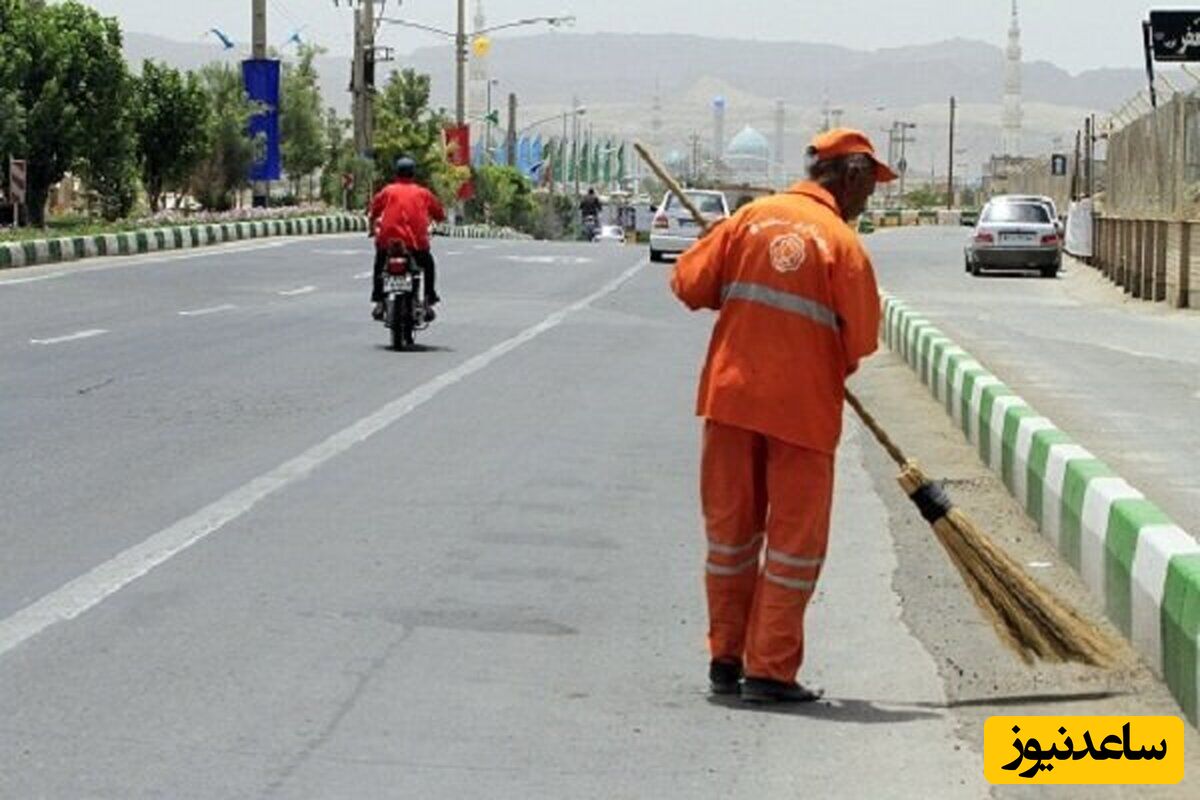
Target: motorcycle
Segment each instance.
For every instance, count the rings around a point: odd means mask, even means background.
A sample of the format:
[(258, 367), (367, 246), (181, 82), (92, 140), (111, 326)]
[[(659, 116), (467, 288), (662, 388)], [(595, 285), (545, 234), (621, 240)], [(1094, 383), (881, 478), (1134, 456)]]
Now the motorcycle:
[(396, 245), (389, 251), (383, 276), (384, 312), (382, 322), (391, 332), (392, 349), (399, 351), (410, 349), (415, 345), (415, 332), (429, 328), (428, 310), (425, 300), (423, 271), (403, 247)]
[(600, 230), (600, 224), (597, 216), (592, 214), (588, 214), (582, 217), (582, 231), (584, 241), (590, 242), (594, 241), (596, 236)]

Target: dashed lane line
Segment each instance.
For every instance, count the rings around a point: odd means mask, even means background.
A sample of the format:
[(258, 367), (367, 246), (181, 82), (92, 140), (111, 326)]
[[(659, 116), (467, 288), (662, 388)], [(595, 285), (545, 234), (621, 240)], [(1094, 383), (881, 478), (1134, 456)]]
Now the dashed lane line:
[(95, 337), (107, 334), (110, 331), (103, 329), (92, 329), (58, 337), (42, 339), (30, 339), (30, 345), (53, 345), (76, 341)]
[(189, 317), (194, 317), (205, 316), (235, 310), (238, 306), (230, 304), (225, 304), (212, 307), (178, 312), (178, 316)]

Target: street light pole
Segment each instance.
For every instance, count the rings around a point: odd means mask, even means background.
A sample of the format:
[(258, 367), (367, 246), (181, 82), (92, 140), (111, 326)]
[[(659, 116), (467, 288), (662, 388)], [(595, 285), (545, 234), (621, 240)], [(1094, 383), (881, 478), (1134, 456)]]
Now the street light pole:
[(455, 38), (456, 46), (456, 120), (459, 127), (466, 123), (466, 77), (468, 52), (467, 47), (466, 22), (466, 0), (457, 0), (457, 25)]

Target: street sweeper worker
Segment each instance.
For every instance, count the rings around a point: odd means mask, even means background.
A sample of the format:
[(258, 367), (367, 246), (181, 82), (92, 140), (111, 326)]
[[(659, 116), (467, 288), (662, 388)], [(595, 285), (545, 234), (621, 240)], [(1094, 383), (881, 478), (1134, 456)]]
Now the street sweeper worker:
[(877, 184), (896, 179), (895, 173), (877, 158), (867, 135), (851, 129), (836, 129), (817, 136), (808, 150), (810, 177), (783, 193), (757, 200), (711, 230), (678, 260), (671, 281), (672, 290), (688, 308), (719, 311), (700, 383), (697, 414), (704, 418), (700, 493), (708, 543), (705, 582), (708, 603), (711, 689), (716, 694), (740, 694), (748, 702), (804, 702), (818, 699), (820, 692), (796, 682), (804, 650), (804, 615), (826, 555), (833, 492), (835, 451), (841, 435), (845, 380), (877, 346), (880, 300), (871, 262), (850, 223), (862, 213)]

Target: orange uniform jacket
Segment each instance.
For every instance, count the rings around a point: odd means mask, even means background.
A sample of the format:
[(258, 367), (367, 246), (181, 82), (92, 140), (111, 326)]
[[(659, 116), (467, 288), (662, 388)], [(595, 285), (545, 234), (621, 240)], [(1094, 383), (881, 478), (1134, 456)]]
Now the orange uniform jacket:
[(689, 308), (720, 310), (700, 385), (697, 413), (705, 418), (766, 434), (792, 444), (833, 454), (841, 435), (845, 379), (856, 370), (860, 360), (876, 350), (880, 316), (880, 301), (872, 265), (855, 232), (842, 220), (834, 197), (814, 182), (800, 182), (787, 192), (751, 203), (716, 228), (678, 259), (671, 282), (672, 290)]

